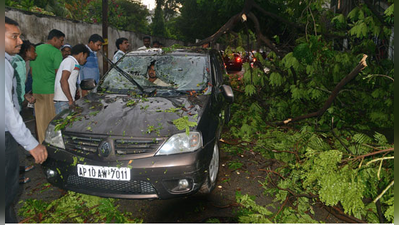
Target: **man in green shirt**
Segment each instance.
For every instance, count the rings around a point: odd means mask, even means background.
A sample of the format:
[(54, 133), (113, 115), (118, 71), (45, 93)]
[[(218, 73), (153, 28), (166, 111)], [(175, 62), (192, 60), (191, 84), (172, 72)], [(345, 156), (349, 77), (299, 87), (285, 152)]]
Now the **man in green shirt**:
[(55, 109), (53, 101), (54, 93), (55, 75), (63, 59), (60, 49), (64, 42), (65, 34), (59, 30), (53, 29), (49, 33), (46, 43), (36, 47), (37, 59), (31, 62), (33, 84), (32, 82), (32, 89), (33, 95), (36, 100), (35, 107), (35, 111), (36, 121), (39, 143), (42, 143), (45, 137), (45, 132), (49, 123), (55, 116)]

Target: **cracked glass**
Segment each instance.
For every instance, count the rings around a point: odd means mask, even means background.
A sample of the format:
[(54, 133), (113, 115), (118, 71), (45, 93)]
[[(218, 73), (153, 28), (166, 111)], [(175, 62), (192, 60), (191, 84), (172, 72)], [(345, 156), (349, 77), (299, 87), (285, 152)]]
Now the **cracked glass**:
[[(207, 57), (204, 55), (177, 55), (165, 54), (163, 55), (148, 56), (136, 55), (126, 55), (123, 59), (118, 62), (117, 66), (128, 73), (141, 87), (157, 87), (157, 85), (149, 81), (147, 71), (149, 66), (153, 63), (157, 78), (158, 78), (169, 86), (161, 88), (166, 89), (174, 89), (180, 91), (200, 91), (207, 88), (210, 77), (208, 66)], [(136, 90), (137, 86), (133, 84), (124, 77), (114, 68), (107, 73), (101, 86), (101, 88), (111, 92), (114, 90)]]

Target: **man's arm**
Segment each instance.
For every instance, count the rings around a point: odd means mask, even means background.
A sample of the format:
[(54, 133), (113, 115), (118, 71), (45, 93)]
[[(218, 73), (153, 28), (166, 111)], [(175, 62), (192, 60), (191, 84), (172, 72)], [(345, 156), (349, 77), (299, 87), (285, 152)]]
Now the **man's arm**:
[(18, 111), (14, 106), (12, 99), (12, 93), (10, 88), (12, 88), (12, 72), (6, 63), (5, 92), (5, 126), (6, 130), (10, 132), (13, 137), (24, 149), (29, 151), (31, 155), (35, 158), (35, 163), (40, 163), (44, 162), (47, 158), (47, 152), (46, 147), (38, 143), (38, 142), (33, 136), (30, 131), (26, 126), (23, 120)]
[(8, 91), (9, 87), (5, 84), (5, 91), (6, 89), (5, 98), (5, 126), (6, 128), (11, 134), (18, 143), (24, 147), (28, 151), (33, 149), (39, 144), (37, 140), (33, 137), (30, 131), (26, 126), (18, 110), (15, 108), (10, 95), (11, 91)]
[(71, 72), (67, 70), (63, 70), (62, 73), (60, 81), (61, 87), (61, 88), (63, 92), (67, 98), (70, 106), (71, 105), (73, 104), (73, 99), (71, 94), (70, 91), (68, 80), (71, 74)]

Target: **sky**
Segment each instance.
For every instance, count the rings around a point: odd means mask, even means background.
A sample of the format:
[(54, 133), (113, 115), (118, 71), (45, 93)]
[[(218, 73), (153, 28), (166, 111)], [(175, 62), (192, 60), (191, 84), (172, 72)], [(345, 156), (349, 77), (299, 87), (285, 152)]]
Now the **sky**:
[(148, 8), (148, 5), (150, 10), (154, 8), (155, 8), (156, 4), (155, 6), (155, 0), (141, 0), (141, 1), (143, 5), (147, 5)]

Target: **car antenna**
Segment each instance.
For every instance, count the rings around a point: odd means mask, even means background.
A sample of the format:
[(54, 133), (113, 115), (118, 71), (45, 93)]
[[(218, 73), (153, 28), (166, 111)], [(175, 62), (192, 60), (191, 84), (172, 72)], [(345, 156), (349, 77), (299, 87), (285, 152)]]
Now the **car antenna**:
[(144, 93), (145, 92), (143, 88), (133, 79), (129, 73), (123, 70), (109, 59), (103, 52), (99, 51), (102, 56), (106, 59), (111, 66), (111, 69), (114, 68), (120, 73), (127, 79), (132, 83), (136, 85), (140, 90), (140, 91)]

